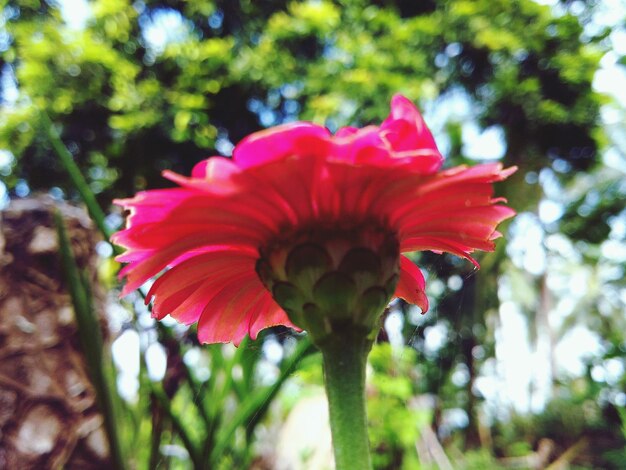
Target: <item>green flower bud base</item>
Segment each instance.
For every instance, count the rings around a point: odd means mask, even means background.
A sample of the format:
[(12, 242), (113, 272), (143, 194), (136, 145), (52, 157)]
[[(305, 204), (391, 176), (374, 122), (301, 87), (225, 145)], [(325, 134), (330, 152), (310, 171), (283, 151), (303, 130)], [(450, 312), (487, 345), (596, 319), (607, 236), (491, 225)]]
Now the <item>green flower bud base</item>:
[(376, 226), (360, 226), (350, 230), (310, 229), (279, 240), (261, 250), (261, 257), (257, 263), (257, 273), (278, 304), (285, 310), (295, 325), (309, 332), (314, 342), (318, 343), (338, 330), (343, 331), (350, 326), (371, 332), (377, 331), (381, 314), (394, 293), (399, 276), (399, 245), (394, 234)]
[(348, 229), (318, 227), (292, 234), (263, 248), (257, 266), (257, 273), (264, 284), (295, 325), (307, 331), (323, 355), (325, 384), (328, 398), (331, 429), (337, 470), (371, 470), (365, 402), (365, 374), (367, 357), (380, 324), (381, 313), (394, 294), (399, 275), (399, 244), (394, 234), (372, 223)]

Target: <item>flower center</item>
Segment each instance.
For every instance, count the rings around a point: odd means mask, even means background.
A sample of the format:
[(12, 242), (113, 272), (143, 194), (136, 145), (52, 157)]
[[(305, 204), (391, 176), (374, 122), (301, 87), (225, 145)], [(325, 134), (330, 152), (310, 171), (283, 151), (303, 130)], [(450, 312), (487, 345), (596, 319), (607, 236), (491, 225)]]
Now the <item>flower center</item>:
[(261, 256), (256, 267), (258, 275), (275, 300), (286, 312), (295, 325), (308, 331), (314, 339), (319, 340), (338, 328), (353, 327), (362, 327), (370, 332), (377, 328), (379, 319), (385, 307), (394, 294), (399, 275), (399, 245), (396, 234), (371, 224), (346, 229), (312, 228), (294, 233), (282, 239), (273, 241), (260, 250)]

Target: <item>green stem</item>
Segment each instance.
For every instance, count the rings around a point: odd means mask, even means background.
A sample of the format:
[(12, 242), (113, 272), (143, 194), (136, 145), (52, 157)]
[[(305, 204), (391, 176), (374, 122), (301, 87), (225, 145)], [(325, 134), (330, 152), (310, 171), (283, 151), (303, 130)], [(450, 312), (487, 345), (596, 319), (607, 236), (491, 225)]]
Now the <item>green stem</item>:
[(329, 412), (336, 466), (336, 470), (368, 470), (372, 468), (368, 438), (365, 393), (366, 359), (372, 345), (372, 340), (360, 332), (349, 330), (345, 334), (335, 335), (318, 345), (323, 355), (325, 383), (329, 404)]

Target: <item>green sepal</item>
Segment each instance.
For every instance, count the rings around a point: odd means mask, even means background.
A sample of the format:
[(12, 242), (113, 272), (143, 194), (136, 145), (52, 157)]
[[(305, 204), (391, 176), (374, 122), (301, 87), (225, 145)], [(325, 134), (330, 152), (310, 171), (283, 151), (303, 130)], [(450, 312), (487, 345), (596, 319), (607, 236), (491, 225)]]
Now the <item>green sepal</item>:
[(344, 273), (336, 271), (332, 271), (324, 275), (315, 285), (313, 289), (313, 296), (317, 305), (326, 313), (332, 316), (329, 320), (342, 319), (352, 316), (358, 293), (356, 284), (351, 277)]

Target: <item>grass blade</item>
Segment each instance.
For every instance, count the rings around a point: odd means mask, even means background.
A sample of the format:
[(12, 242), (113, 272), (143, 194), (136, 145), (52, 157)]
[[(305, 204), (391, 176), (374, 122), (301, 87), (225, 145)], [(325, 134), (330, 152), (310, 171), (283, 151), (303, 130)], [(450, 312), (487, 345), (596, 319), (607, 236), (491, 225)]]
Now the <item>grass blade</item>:
[(100, 409), (103, 414), (105, 429), (109, 442), (112, 460), (115, 468), (124, 469), (125, 465), (116, 426), (115, 409), (115, 401), (110, 384), (110, 374), (104, 364), (102, 336), (98, 320), (94, 314), (91, 296), (82, 276), (76, 264), (61, 215), (57, 211), (54, 215), (57, 229), (62, 264), (64, 273), (74, 309), (78, 332), (82, 348), (87, 362), (88, 368), (95, 390)]
[(42, 121), (45, 131), (55, 152), (85, 204), (92, 219), (107, 240), (110, 234), (105, 222), (105, 215), (97, 201), (95, 196), (74, 160), (73, 156), (62, 141), (52, 122), (46, 113), (42, 111), (41, 115)]
[(161, 408), (172, 424), (174, 429), (181, 439), (189, 455), (195, 469), (203, 469), (201, 454), (198, 446), (191, 437), (185, 426), (180, 418), (173, 410), (170, 401), (161, 387), (157, 385), (152, 385), (152, 393)]

